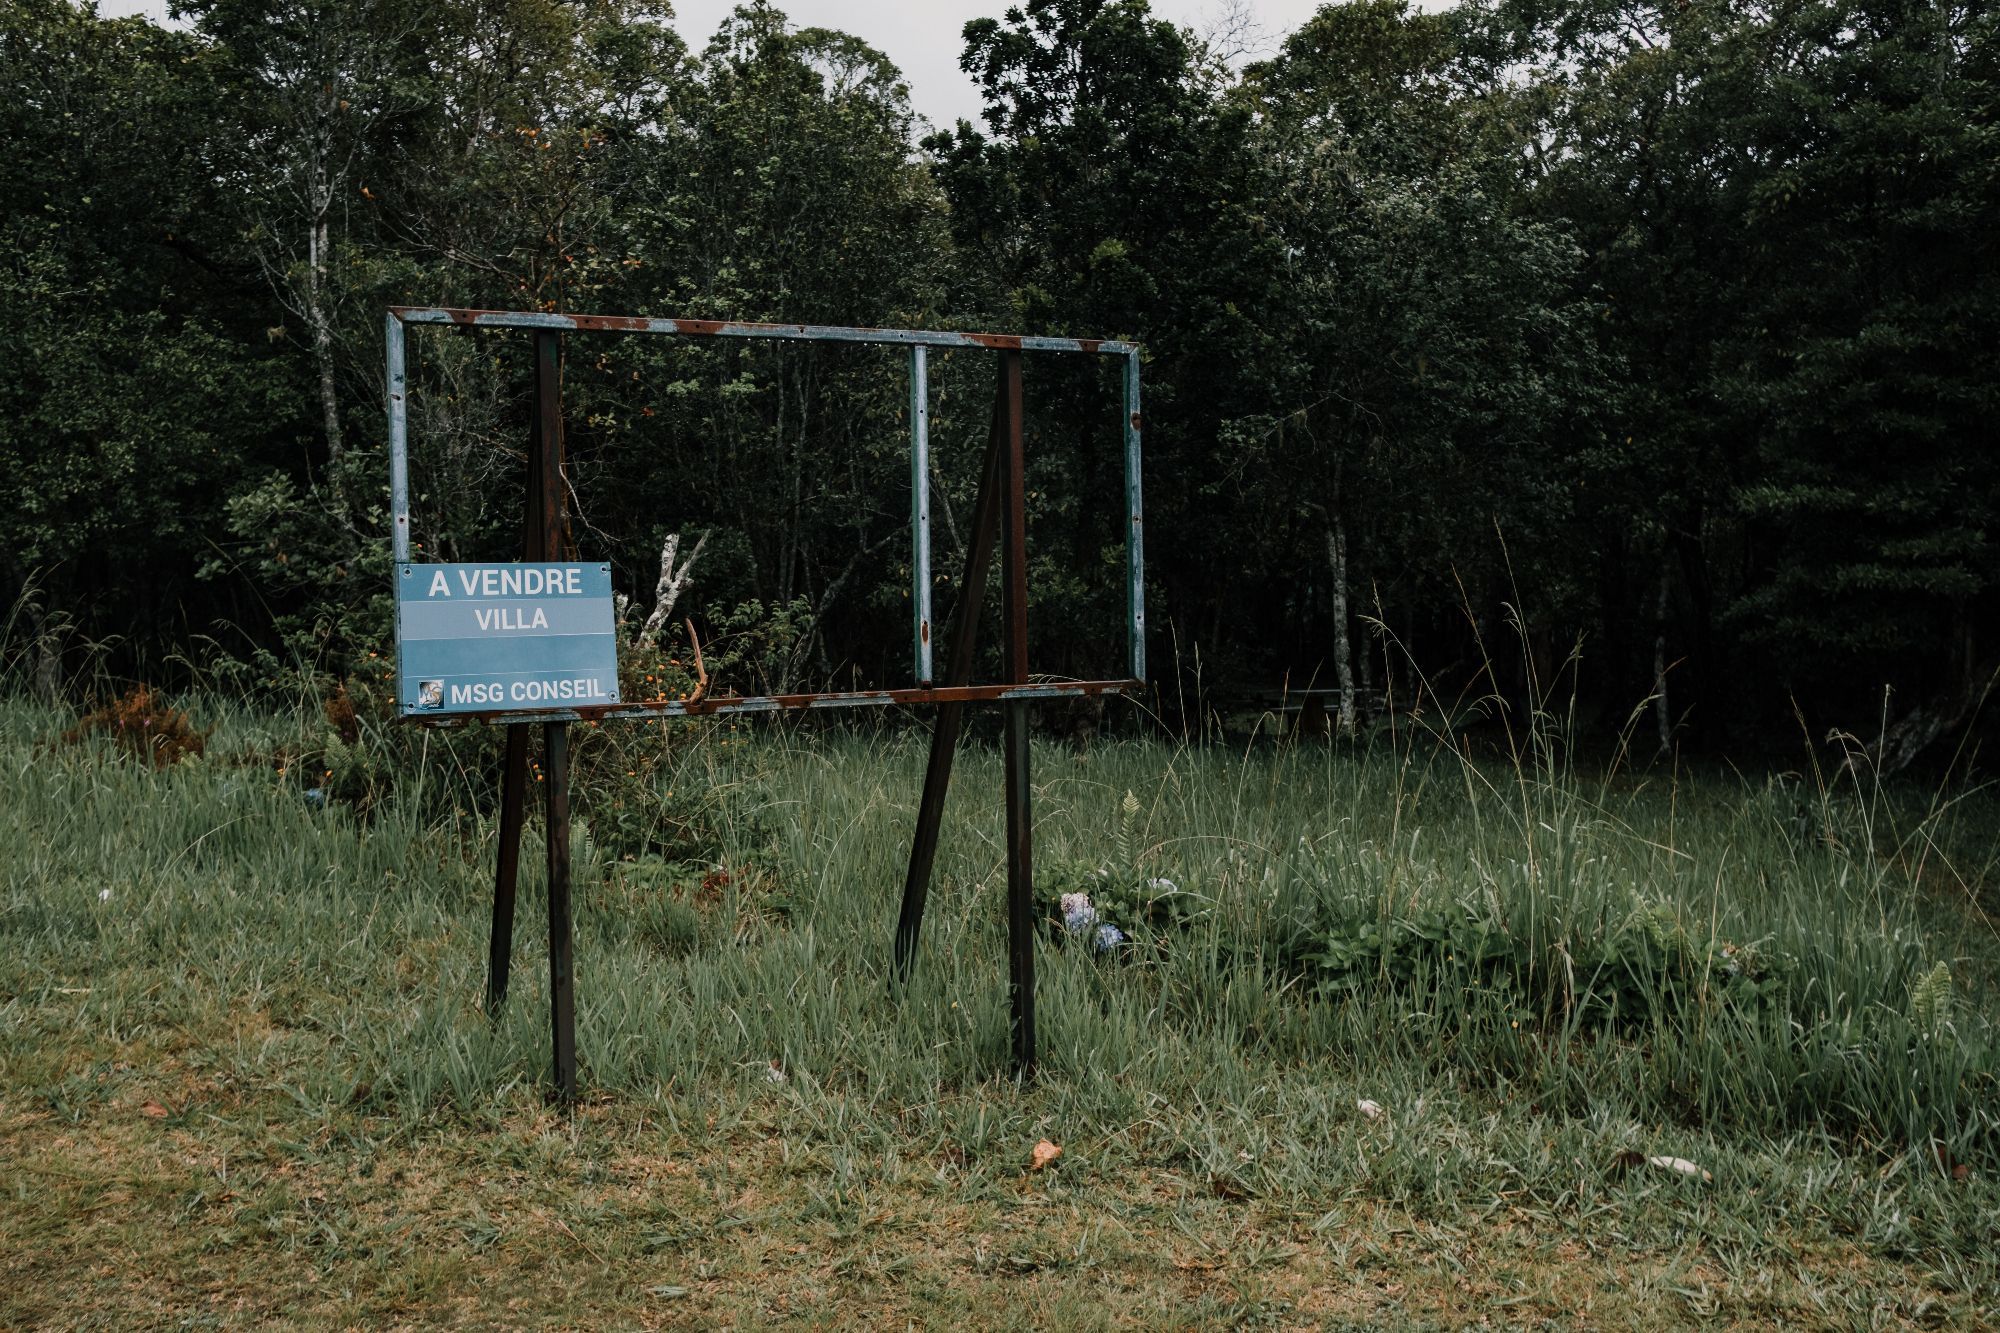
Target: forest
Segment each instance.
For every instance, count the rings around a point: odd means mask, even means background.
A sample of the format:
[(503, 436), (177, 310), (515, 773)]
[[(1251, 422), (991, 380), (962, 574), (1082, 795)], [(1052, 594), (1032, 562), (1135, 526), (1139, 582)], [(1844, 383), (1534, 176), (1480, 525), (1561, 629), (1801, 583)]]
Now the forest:
[[(745, 3), (697, 50), (645, 0), (183, 0), (170, 27), (55, 0), (0, 0), (0, 341), (0, 593), (9, 659), (51, 698), (83, 671), (247, 693), (346, 678), (390, 646), (382, 311), (406, 304), (1121, 337), (1144, 344), (1149, 611), (1161, 696), (1338, 686), (1337, 726), (1424, 691), (1560, 699), (1585, 733), (1711, 753), (1858, 735), (1886, 770), (1950, 754), (2000, 667), (2000, 264), (2000, 11), (1965, 0), (1480, 0), (1428, 10), (1392, 0), (1331, 4), (1260, 53), (1158, 19), (1143, 0), (1031, 0), (964, 26), (962, 63), (984, 92), (982, 123), (921, 123), (899, 70), (861, 40)], [(680, 609), (747, 689), (908, 683), (909, 491), (906, 363), (883, 349), (572, 336), (563, 363), (574, 550), (606, 561), (643, 617), (670, 537), (688, 576)], [(1032, 631), (1038, 670), (1101, 677), (1123, 650), (1117, 387), (1109, 372), (1048, 357), (1027, 367)], [(412, 441), (418, 558), (500, 559), (516, 549), (531, 370), (520, 336), (438, 333), (412, 339)], [(991, 397), (989, 360), (957, 353), (933, 360), (935, 567), (956, 568)]]
[[(0, 1327), (2000, 1328), (2000, 791), (1989, 778), (2000, 645), (2000, 6), (1961, 0), (1351, 0), (1254, 39), (1241, 2), (1188, 29), (1134, 0), (996, 0), (961, 30), (981, 117), (932, 126), (882, 52), (757, 0), (697, 40), (660, 0), (177, 0), (166, 19), (108, 18), (68, 0), (0, 1), (0, 773)], [(1106, 338), (1140, 347), (1149, 681), (1106, 711), (971, 707), (966, 744), (942, 690), (887, 708), (755, 717), (728, 695), (912, 685), (913, 357), (900, 345), (595, 334), (404, 324), (412, 568), (393, 565), (387, 312), (399, 305)], [(931, 602), (949, 634), (975, 533), (997, 381), (1022, 393), (1025, 489), (1027, 579), (1009, 533), (1005, 622), (977, 679), (1016, 681), (1022, 582), (1032, 669), (1087, 681), (1126, 675), (1125, 357), (929, 349)], [(404, 726), (498, 656), (413, 673), (411, 614), (507, 607), (544, 641), (585, 638), (647, 721), (560, 703), (605, 683), (555, 656), (494, 725)], [(521, 569), (537, 384), (560, 379), (566, 466)]]

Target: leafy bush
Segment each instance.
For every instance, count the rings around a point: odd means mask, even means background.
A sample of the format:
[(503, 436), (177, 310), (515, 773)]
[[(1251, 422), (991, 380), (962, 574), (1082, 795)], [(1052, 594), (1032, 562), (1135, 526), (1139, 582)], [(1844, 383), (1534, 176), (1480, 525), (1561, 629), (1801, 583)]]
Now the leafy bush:
[(1625, 919), (1596, 939), (1574, 934), (1541, 951), (1487, 912), (1467, 906), (1322, 920), (1291, 935), (1281, 951), (1319, 995), (1332, 997), (1400, 990), (1469, 1007), (1500, 1004), (1510, 1021), (1562, 1024), (1576, 1030), (1601, 1027), (1627, 1032), (1681, 1019), (1693, 1010), (1727, 1005), (1740, 1009), (1783, 1002), (1792, 972), (1786, 960), (1745, 944), (1691, 934), (1665, 904), (1640, 900)]
[[(445, 728), (413, 725), (400, 718), (389, 654), (364, 650), (358, 668), (334, 685), (322, 706), (326, 729), (297, 753), (274, 756), (280, 770), (294, 773), (315, 802), (342, 802), (365, 814), (380, 806), (399, 786), (425, 775), (423, 799), (433, 811), (497, 809), (504, 727), (480, 721)], [(609, 860), (652, 856), (675, 860), (714, 860), (719, 848), (718, 807), (701, 780), (681, 781), (680, 769), (709, 742), (717, 724), (703, 719), (650, 723), (628, 721), (572, 724), (568, 730), (573, 808), (598, 852)], [(686, 697), (696, 687), (691, 654), (671, 644), (655, 649), (624, 648), (619, 663), (621, 697), (634, 700)], [(537, 744), (529, 758), (529, 806), (534, 806), (547, 773)], [(423, 762), (426, 753), (448, 760), (436, 768)]]

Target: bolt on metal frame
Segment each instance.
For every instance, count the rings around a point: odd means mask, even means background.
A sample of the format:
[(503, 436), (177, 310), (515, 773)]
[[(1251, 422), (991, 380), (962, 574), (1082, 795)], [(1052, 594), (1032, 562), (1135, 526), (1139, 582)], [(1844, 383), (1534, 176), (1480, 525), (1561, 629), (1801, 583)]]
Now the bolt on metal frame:
[[(965, 703), (1004, 702), (1011, 1022), (1016, 1068), (1031, 1077), (1036, 1058), (1033, 967), (1032, 832), (1029, 804), (1027, 705), (1031, 699), (1116, 693), (1143, 688), (1146, 675), (1141, 480), (1140, 348), (1130, 342), (1014, 335), (393, 306), (384, 318), (394, 561), (410, 561), (406, 325), (526, 330), (534, 334), (536, 403), (528, 457), (524, 557), (528, 562), (561, 558), (566, 504), (559, 374), (562, 334), (595, 332), (907, 346), (910, 360), (913, 688), (644, 701), (595, 706), (458, 715), (433, 726), (480, 716), (507, 726), (486, 1007), (497, 1014), (507, 992), (521, 829), (525, 818), (529, 723), (543, 726), (549, 810), (547, 844), (554, 1075), (559, 1096), (573, 1099), (576, 1083), (570, 906), (567, 723), (578, 720), (686, 716), (863, 706), (932, 704), (938, 709), (894, 945), (895, 975), (906, 978), (914, 957)], [(1021, 354), (1026, 351), (1122, 357), (1129, 679), (1032, 683), (1027, 663), (1025, 511)], [(988, 349), (1001, 354), (996, 398), (945, 680), (934, 676), (929, 493), (928, 349)], [(972, 684), (980, 608), (995, 547), (1001, 546), (1005, 683)]]

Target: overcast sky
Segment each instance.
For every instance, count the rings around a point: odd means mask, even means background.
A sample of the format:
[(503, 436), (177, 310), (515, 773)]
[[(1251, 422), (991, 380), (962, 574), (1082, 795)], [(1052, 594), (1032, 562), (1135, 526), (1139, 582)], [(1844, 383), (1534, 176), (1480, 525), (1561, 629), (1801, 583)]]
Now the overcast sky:
[[(901, 69), (909, 85), (914, 109), (935, 125), (948, 126), (961, 117), (978, 123), (980, 101), (973, 81), (958, 69), (963, 24), (970, 18), (1002, 14), (1013, 0), (779, 0), (779, 5), (795, 26), (836, 28), (854, 34), (884, 52)], [(1245, 0), (1244, 5), (1261, 36), (1248, 54), (1263, 55), (1314, 12), (1321, 0)], [(691, 49), (699, 53), (737, 0), (674, 0), (677, 27)], [(1229, 0), (1152, 0), (1152, 10), (1161, 17), (1204, 33), (1231, 8)], [(146, 13), (164, 20), (168, 0), (100, 0), (99, 12), (107, 16)]]
[[(969, 18), (1001, 15), (1014, 0), (779, 0), (779, 6), (797, 27), (831, 27), (853, 33), (885, 53), (901, 69), (909, 85), (914, 109), (937, 126), (948, 126), (961, 117), (978, 123), (981, 104), (975, 84), (957, 65), (962, 51), (961, 30)], [(1247, 0), (1246, 7), (1269, 49), (1312, 14), (1323, 0)], [(692, 48), (699, 52), (736, 0), (674, 0), (679, 30)], [(1228, 10), (1228, 0), (1153, 0), (1152, 9), (1160, 17), (1204, 32)]]

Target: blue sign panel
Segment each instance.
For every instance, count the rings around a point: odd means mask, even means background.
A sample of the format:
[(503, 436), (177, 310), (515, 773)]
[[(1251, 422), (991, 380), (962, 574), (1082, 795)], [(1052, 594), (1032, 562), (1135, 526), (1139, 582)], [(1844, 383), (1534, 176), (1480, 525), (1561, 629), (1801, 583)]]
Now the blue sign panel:
[(618, 702), (614, 612), (608, 565), (595, 563), (401, 564), (396, 567), (399, 694), (402, 715), (413, 717), (499, 711), (540, 712)]

